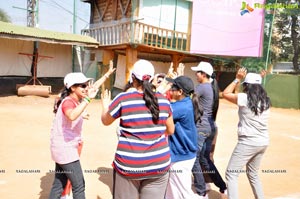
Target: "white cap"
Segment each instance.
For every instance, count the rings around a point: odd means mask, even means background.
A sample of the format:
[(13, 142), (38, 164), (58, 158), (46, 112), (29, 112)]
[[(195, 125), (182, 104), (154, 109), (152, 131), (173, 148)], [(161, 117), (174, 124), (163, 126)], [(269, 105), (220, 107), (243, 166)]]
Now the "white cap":
[(65, 76), (64, 80), (64, 84), (68, 89), (75, 84), (81, 84), (89, 81), (93, 78), (87, 78), (83, 73), (79, 72), (73, 72), (75, 73), (70, 73)]
[(140, 80), (146, 80), (151, 81), (154, 76), (154, 67), (151, 62), (150, 62), (146, 60), (138, 60), (134, 65), (133, 67), (132, 74), (134, 74), (135, 77)]
[(193, 67), (190, 68), (194, 71), (200, 71), (205, 73), (210, 76), (212, 76), (213, 72), (213, 68), (211, 64), (207, 62), (201, 61), (203, 62), (200, 62), (197, 66)]
[(262, 79), (261, 75), (254, 73), (248, 73), (245, 78), (243, 82), (241, 83), (256, 84), (260, 84), (262, 83)]

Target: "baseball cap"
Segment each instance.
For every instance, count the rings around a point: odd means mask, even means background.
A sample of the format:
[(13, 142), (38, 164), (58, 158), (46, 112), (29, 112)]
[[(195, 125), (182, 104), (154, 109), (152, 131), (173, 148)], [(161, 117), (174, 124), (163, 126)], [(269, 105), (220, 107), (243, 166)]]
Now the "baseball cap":
[(205, 62), (204, 61), (200, 62), (197, 66), (193, 67), (190, 68), (194, 71), (200, 71), (205, 73), (210, 76), (212, 76), (213, 72), (213, 68), (211, 64), (209, 62)]
[(241, 83), (256, 84), (260, 84), (262, 83), (262, 79), (261, 75), (254, 73), (248, 73), (245, 78), (243, 82)]
[(138, 79), (142, 81), (145, 80), (151, 81), (154, 76), (154, 67), (151, 62), (150, 62), (146, 60), (141, 59), (136, 62), (135, 63), (133, 67), (132, 74)]
[(166, 78), (166, 80), (172, 83), (179, 88), (183, 90), (184, 93), (188, 95), (190, 94), (192, 94), (190, 93), (194, 91), (194, 84), (190, 77), (184, 76), (180, 76), (174, 79), (170, 78)]
[(68, 89), (72, 86), (76, 84), (79, 84), (87, 82), (91, 80), (93, 78), (87, 78), (83, 73), (79, 72), (72, 72), (74, 73), (69, 73), (65, 76), (64, 80), (64, 84)]

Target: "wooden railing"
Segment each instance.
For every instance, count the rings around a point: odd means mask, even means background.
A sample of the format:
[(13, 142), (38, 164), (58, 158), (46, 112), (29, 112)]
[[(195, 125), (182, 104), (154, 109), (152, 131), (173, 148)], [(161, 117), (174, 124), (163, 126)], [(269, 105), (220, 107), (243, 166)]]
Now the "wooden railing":
[(142, 44), (159, 48), (176, 50), (183, 51), (189, 51), (189, 34), (172, 30), (165, 29), (142, 23), (137, 21), (133, 22), (128, 21), (126, 22), (112, 23), (108, 23), (82, 30), (82, 34), (90, 36), (94, 38), (98, 41), (101, 46), (115, 45), (126, 44)]

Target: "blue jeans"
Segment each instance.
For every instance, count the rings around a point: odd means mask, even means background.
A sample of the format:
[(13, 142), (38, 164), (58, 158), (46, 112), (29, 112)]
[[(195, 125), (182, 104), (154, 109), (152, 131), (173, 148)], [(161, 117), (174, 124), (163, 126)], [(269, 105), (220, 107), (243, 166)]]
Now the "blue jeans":
[(202, 151), (204, 152), (204, 159), (201, 163), (205, 170), (205, 173), (206, 171), (213, 182), (219, 189), (219, 190), (222, 194), (227, 189), (226, 187), (226, 183), (225, 183), (213, 162), (210, 158), (210, 154), (213, 140), (214, 140), (214, 136), (216, 135), (216, 131), (214, 127), (213, 130), (213, 131), (208, 137), (205, 141)]
[(49, 197), (49, 199), (60, 199), (62, 193), (67, 183), (68, 178), (71, 182), (72, 188), (73, 199), (85, 199), (85, 183), (84, 179), (83, 174), (79, 160), (76, 161), (71, 163), (65, 164), (60, 164), (56, 163), (55, 170), (55, 176), (51, 191)]
[(198, 133), (198, 149), (196, 158), (192, 171), (194, 178), (194, 185), (196, 193), (200, 195), (200, 196), (204, 196), (206, 193), (206, 186), (204, 177), (202, 172), (201, 165), (202, 164), (200, 164), (203, 158), (201, 154), (202, 149), (206, 138), (202, 133)]

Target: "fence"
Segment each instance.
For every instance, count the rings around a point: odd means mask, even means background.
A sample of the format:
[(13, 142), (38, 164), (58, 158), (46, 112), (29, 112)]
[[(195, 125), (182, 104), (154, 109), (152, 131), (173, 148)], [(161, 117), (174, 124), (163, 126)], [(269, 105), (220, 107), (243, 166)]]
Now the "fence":
[(158, 48), (169, 49), (183, 51), (189, 51), (189, 36), (187, 33), (166, 29), (153, 26), (135, 21), (126, 21), (124, 22), (108, 23), (98, 24), (97, 26), (93, 26), (89, 29), (82, 30), (82, 34), (90, 36), (94, 38), (98, 41), (101, 46), (112, 45), (129, 44), (127, 43), (141, 44), (151, 46)]

